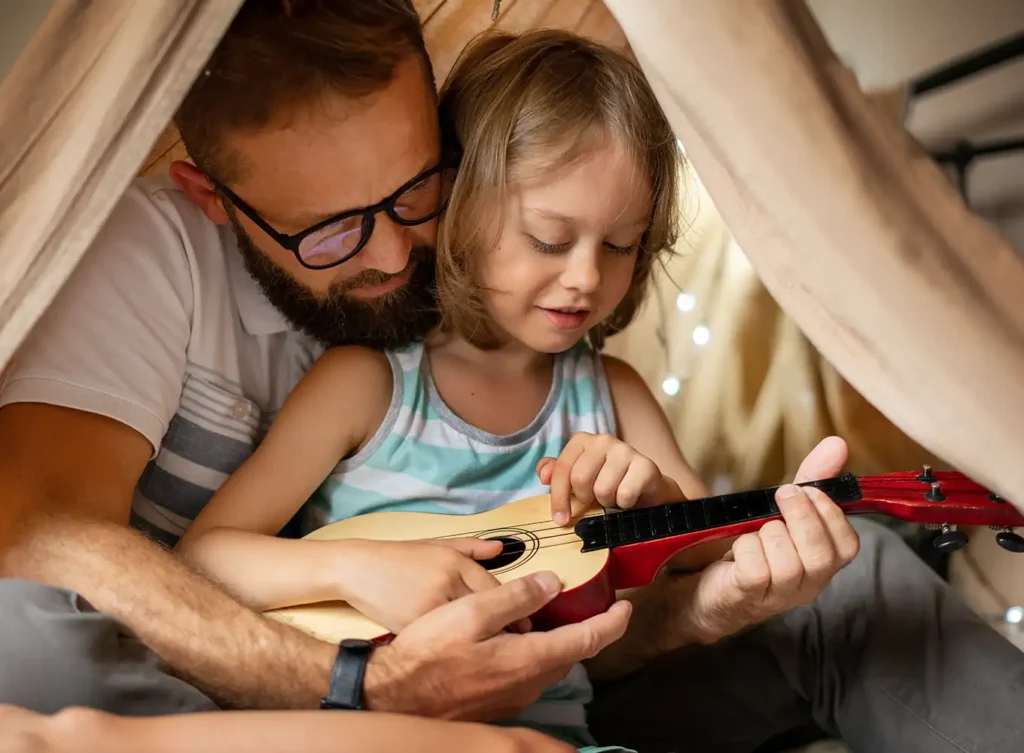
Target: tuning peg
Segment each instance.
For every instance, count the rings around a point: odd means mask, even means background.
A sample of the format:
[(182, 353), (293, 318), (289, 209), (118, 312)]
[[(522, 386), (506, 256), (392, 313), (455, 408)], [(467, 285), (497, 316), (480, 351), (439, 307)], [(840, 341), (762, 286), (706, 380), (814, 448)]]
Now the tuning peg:
[(922, 473), (918, 474), (916, 478), (917, 481), (930, 484), (936, 481), (936, 477), (932, 473), (932, 466), (925, 464), (922, 467)]
[(996, 534), (996, 541), (1000, 547), (1010, 552), (1017, 553), (1024, 553), (1024, 537), (1014, 532), (1011, 527), (1006, 527)]
[(957, 530), (955, 525), (942, 524), (941, 528), (941, 532), (933, 541), (933, 546), (942, 553), (951, 553), (962, 549), (968, 542), (968, 538), (967, 534), (961, 531)]
[(925, 498), (930, 501), (939, 502), (943, 501), (947, 498), (945, 496), (941, 491), (939, 481), (932, 481), (930, 490), (925, 494)]

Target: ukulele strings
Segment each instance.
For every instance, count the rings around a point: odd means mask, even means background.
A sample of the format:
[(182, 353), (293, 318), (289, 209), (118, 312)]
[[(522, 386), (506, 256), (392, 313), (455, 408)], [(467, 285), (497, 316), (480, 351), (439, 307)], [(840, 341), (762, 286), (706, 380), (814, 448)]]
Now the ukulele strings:
[[(427, 540), (432, 540), (452, 538), (473, 537), (482, 534), (507, 530), (514, 531), (521, 529), (526, 533), (534, 534), (563, 529), (563, 526), (554, 525), (547, 528), (535, 529), (526, 529), (525, 526), (541, 524), (552, 523), (550, 520), (541, 520), (532, 522), (522, 523), (514, 526), (500, 527), (488, 529), (448, 534), (442, 536), (432, 537)], [(581, 516), (580, 520), (595, 517), (607, 517), (609, 513), (605, 512), (592, 515)], [(566, 533), (573, 533), (571, 528)]]
[(567, 541), (556, 543), (549, 544), (538, 546), (538, 550), (542, 549), (555, 548), (553, 547), (563, 546), (582, 543), (578, 541)]

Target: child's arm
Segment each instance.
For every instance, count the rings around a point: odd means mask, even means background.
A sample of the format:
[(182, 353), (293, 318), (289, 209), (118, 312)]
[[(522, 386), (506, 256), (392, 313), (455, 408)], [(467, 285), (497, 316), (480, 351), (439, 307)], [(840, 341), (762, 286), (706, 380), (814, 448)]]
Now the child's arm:
[[(628, 445), (654, 462), (663, 474), (674, 481), (687, 499), (696, 499), (709, 495), (707, 488), (683, 457), (666, 416), (644, 381), (632, 366), (614, 356), (601, 355), (612, 396), (618, 429), (618, 437)], [(659, 502), (674, 501), (660, 498)]]
[[(677, 483), (686, 499), (697, 499), (709, 496), (709, 490), (685, 460), (677, 443), (667, 417), (644, 381), (631, 365), (615, 357), (603, 355), (602, 359), (608, 379), (614, 405), (620, 438), (627, 444), (654, 461), (663, 474)], [(666, 565), (669, 571), (696, 571), (719, 559), (729, 551), (736, 537), (732, 537), (684, 550)], [(659, 502), (672, 501), (662, 498)]]
[(363, 446), (381, 425), (390, 404), (393, 378), (385, 355), (360, 348), (341, 348), (326, 352), (292, 392), (263, 442), (251, 457), (220, 488), (177, 545), (184, 556), (252, 607), (262, 610), (327, 600), (344, 600), (394, 633), (443, 602), (497, 585), (497, 580), (474, 560), (493, 557), (502, 550), (499, 542), (470, 538), (449, 538), (435, 541), (291, 540), (275, 536), (332, 470), (339, 460)]
[(248, 604), (263, 609), (338, 597), (338, 542), (317, 542), (274, 538), (341, 459), (366, 442), (382, 421), (390, 402), (392, 386), (391, 370), (384, 355), (353, 347), (327, 351), (296, 386), (264, 439), (250, 458), (226, 480), (179, 541), (177, 549), (189, 560)]

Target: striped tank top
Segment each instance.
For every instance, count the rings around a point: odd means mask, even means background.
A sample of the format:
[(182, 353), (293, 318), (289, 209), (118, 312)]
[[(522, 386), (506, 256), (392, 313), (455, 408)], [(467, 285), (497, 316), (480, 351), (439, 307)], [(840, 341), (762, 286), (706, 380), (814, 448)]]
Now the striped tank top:
[[(556, 457), (576, 432), (616, 434), (616, 429), (610, 392), (599, 355), (583, 342), (555, 357), (551, 389), (540, 412), (525, 428), (511, 435), (494, 435), (461, 420), (443, 401), (432, 380), (422, 343), (386, 353), (394, 375), (391, 404), (379, 429), (359, 453), (339, 463), (312, 498), (307, 510), (307, 526), (316, 527), (352, 516), (379, 511), (407, 511), (446, 514), (476, 514), (522, 498), (547, 493), (535, 474), (536, 465), (543, 457)], [(577, 663), (563, 680), (545, 691), (541, 698), (512, 722), (518, 726), (530, 726), (578, 746), (594, 744), (586, 729), (585, 704), (591, 699), (591, 687), (583, 666)]]

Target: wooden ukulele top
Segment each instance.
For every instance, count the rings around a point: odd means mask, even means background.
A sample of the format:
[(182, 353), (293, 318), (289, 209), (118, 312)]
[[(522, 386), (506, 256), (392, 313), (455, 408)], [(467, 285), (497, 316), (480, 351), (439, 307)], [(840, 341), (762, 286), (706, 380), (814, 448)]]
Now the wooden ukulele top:
[[(507, 542), (505, 549), (513, 561), (506, 563), (499, 557), (483, 563), (501, 583), (547, 569), (559, 573), (565, 592), (574, 589), (596, 578), (607, 565), (611, 553), (608, 549), (581, 553), (582, 542), (573, 529), (580, 516), (575, 517), (561, 528), (551, 521), (550, 495), (540, 495), (515, 501), (489, 511), (472, 515), (455, 515), (409, 512), (378, 512), (341, 520), (311, 532), (305, 539), (332, 540), (354, 538), (387, 541), (403, 541), (465, 537), (489, 539), (500, 538)], [(323, 640), (337, 642), (344, 638), (377, 638), (388, 632), (344, 602), (332, 601), (267, 611), (268, 616), (301, 629)]]

